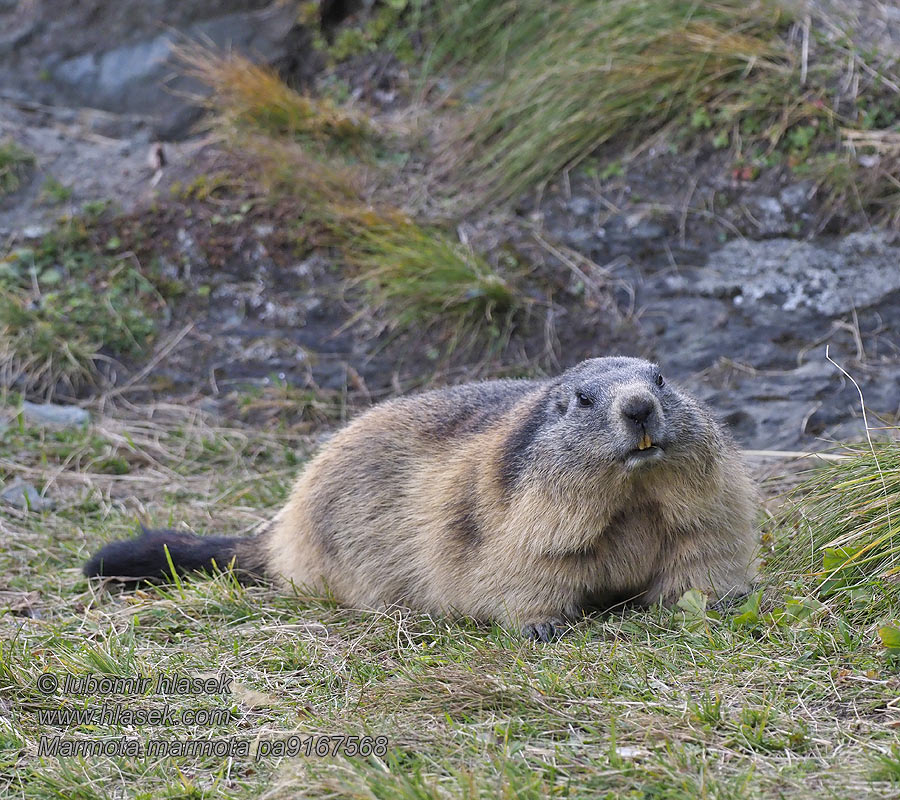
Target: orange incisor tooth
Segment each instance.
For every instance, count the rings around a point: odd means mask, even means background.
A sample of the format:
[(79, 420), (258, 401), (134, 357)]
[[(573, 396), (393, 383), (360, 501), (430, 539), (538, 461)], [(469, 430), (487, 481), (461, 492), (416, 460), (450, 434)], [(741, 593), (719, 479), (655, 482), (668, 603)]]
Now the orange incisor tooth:
[(645, 433), (643, 437), (638, 446), (639, 450), (644, 450), (652, 446), (652, 442), (648, 434)]

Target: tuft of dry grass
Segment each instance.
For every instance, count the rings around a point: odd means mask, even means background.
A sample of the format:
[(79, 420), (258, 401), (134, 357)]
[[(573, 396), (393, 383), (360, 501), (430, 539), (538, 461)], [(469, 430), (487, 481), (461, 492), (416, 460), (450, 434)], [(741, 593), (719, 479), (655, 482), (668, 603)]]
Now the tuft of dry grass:
[(472, 249), (434, 227), (421, 226), (399, 211), (345, 208), (330, 227), (348, 263), (358, 271), (350, 285), (363, 287), (371, 310), (390, 310), (390, 326), (400, 328), (431, 324), (439, 320), (453, 320), (456, 335), (469, 326), (498, 328), (502, 316), (520, 307), (524, 301), (513, 286)]
[(453, 168), (470, 189), (476, 189), (479, 197), (505, 201), (573, 166), (603, 144), (623, 135), (640, 144), (670, 121), (689, 123), (700, 112), (739, 124), (746, 118), (758, 119), (759, 137), (776, 142), (792, 124), (805, 117), (825, 117), (830, 112), (813, 104), (812, 91), (788, 92), (795, 69), (791, 50), (777, 38), (790, 20), (780, 3), (727, 0), (711, 3), (618, 0), (600, 5), (594, 2), (552, 4), (503, 2), (488, 10), (485, 0), (471, 0), (464, 21), (442, 34), (457, 42), (472, 34), (482, 68), (494, 67), (493, 82), (470, 119), (455, 135)]
[(337, 109), (328, 101), (302, 96), (285, 85), (271, 70), (259, 67), (238, 56), (217, 54), (207, 48), (183, 49), (178, 52), (189, 73), (213, 88), (211, 105), (232, 146), (254, 156), (261, 181), (273, 195), (296, 198), (304, 243), (331, 246), (349, 273), (348, 287), (362, 291), (366, 301), (356, 320), (378, 316), (386, 320), (381, 326), (399, 332), (420, 325), (444, 327), (451, 349), (461, 342), (501, 336), (514, 312), (524, 304), (524, 298), (514, 287), (511, 279), (503, 276), (479, 255), (434, 224), (420, 223), (382, 197), (368, 174), (341, 149), (328, 146), (336, 142), (362, 142), (374, 129), (358, 115)]
[(337, 159), (323, 158), (300, 143), (271, 137), (258, 132), (242, 131), (230, 136), (230, 145), (250, 157), (256, 170), (251, 180), (262, 184), (272, 197), (293, 199), (297, 204), (298, 215), (307, 223), (316, 225), (333, 216), (336, 209), (358, 202), (367, 192), (365, 176), (354, 166)]
[(896, 581), (900, 570), (900, 429), (896, 429), (897, 441), (875, 442), (868, 448), (860, 447), (853, 458), (826, 465), (815, 470), (808, 479), (794, 490), (779, 522), (784, 534), (777, 541), (771, 564), (775, 572), (816, 578), (824, 594), (845, 593), (872, 586), (872, 581)]
[(185, 73), (211, 88), (213, 92), (207, 102), (215, 111), (218, 122), (262, 132), (274, 137), (291, 139), (324, 147), (339, 147), (357, 151), (376, 134), (365, 116), (345, 108), (338, 108), (329, 100), (300, 94), (286, 85), (273, 69), (255, 63), (236, 53), (224, 53), (209, 47), (193, 45), (176, 47), (175, 53)]

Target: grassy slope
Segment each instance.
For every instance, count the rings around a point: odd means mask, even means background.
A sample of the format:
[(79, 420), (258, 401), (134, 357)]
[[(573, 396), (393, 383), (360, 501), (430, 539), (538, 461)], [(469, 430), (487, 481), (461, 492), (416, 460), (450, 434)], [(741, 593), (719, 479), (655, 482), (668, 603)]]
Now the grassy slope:
[[(326, 600), (281, 595), (264, 588), (240, 589), (227, 576), (128, 593), (102, 591), (79, 576), (78, 564), (99, 542), (129, 534), (138, 519), (235, 534), (249, 529), (282, 501), (306, 444), (292, 436), (215, 426), (188, 408), (133, 410), (125, 419), (102, 418), (86, 431), (55, 433), (14, 425), (2, 436), (0, 468), (21, 473), (59, 503), (52, 513), (0, 511), (5, 547), (0, 555), (0, 597), (7, 611), (0, 619), (0, 768), (2, 796), (105, 798), (248, 796), (295, 797), (637, 797), (676, 798), (896, 796), (896, 787), (876, 776), (900, 776), (898, 725), (896, 664), (879, 643), (875, 627), (899, 607), (892, 589), (881, 587), (878, 611), (858, 603), (790, 599), (804, 589), (799, 583), (769, 587), (761, 612), (721, 618), (690, 605), (683, 611), (656, 610), (582, 621), (559, 643), (537, 646), (499, 629), (435, 620), (399, 611), (381, 614), (341, 610)], [(196, 698), (146, 697), (141, 705), (232, 709), (227, 723), (202, 726), (72, 728), (57, 732), (70, 738), (273, 739), (291, 734), (388, 735), (388, 754), (379, 758), (216, 759), (36, 758), (39, 736), (54, 731), (39, 724), (38, 707), (80, 707), (86, 698), (40, 695), (34, 682), (44, 673), (215, 674), (235, 677), (234, 694)]]
[(770, 0), (697, 2), (661, 0), (571, 0), (561, 3), (466, 0), (452, 5), (434, 4), (436, 40), (430, 61), (453, 69), (465, 87), (480, 99), (450, 137), (449, 160), (453, 183), (471, 197), (462, 202), (473, 209), (488, 201), (508, 201), (555, 178), (602, 148), (639, 152), (650, 146), (727, 148), (737, 169), (753, 180), (761, 170), (783, 165), (816, 182), (830, 211), (869, 213), (875, 220), (898, 224), (897, 168), (900, 110), (900, 94), (888, 55), (860, 51), (846, 35), (834, 36), (840, 24), (819, 12), (805, 19), (794, 4)]

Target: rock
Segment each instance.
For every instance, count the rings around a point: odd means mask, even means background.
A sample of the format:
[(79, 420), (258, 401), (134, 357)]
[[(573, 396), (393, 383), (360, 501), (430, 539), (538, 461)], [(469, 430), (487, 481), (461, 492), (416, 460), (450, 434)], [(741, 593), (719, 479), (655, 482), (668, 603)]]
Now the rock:
[(784, 214), (784, 210), (779, 200), (773, 197), (756, 195), (747, 198), (746, 205), (759, 235), (764, 236), (773, 236), (786, 233), (790, 230), (790, 225)]
[(90, 421), (90, 414), (85, 410), (76, 406), (67, 406), (49, 403), (45, 404), (36, 404), (25, 401), (23, 405), (23, 413), (26, 421), (34, 425), (67, 428), (81, 427)]
[(667, 232), (666, 226), (655, 219), (649, 219), (646, 211), (640, 211), (627, 215), (615, 214), (606, 219), (605, 225), (597, 230), (595, 234), (596, 238), (602, 241), (622, 243), (626, 244), (635, 240), (647, 241), (661, 238), (665, 236)]
[(799, 216), (808, 209), (809, 204), (814, 188), (811, 182), (806, 181), (799, 183), (789, 185), (780, 192), (779, 199), (783, 207), (793, 216)]
[(581, 249), (585, 250), (589, 248), (591, 241), (594, 237), (594, 233), (590, 228), (582, 227), (573, 227), (566, 231), (565, 240), (568, 245), (577, 249)]
[(11, 32), (0, 38), (0, 89), (22, 90), (34, 100), (49, 105), (86, 106), (121, 113), (140, 114), (153, 123), (154, 138), (169, 139), (185, 137), (202, 111), (188, 95), (208, 92), (196, 81), (178, 74), (171, 52), (177, 42), (202, 41), (273, 63), (312, 54), (312, 47), (295, 53), (298, 46), (296, 9), (293, 4), (270, 0), (187, 0), (176, 4), (155, 0), (130, 5), (97, 0), (62, 5), (51, 0), (34, 0), (7, 11), (0, 5), (0, 30)]
[(626, 215), (624, 219), (625, 227), (625, 234), (627, 238), (642, 240), (650, 240), (662, 238), (666, 233), (666, 228), (654, 218), (648, 218), (647, 212), (643, 211), (639, 211), (634, 213)]
[(569, 211), (577, 216), (587, 216), (591, 214), (594, 209), (594, 205), (588, 197), (580, 196), (572, 197), (568, 204)]
[(784, 312), (806, 307), (828, 317), (873, 305), (900, 288), (900, 247), (891, 244), (887, 233), (875, 231), (847, 235), (836, 244), (815, 244), (780, 238), (762, 241), (734, 240), (710, 256), (709, 269), (697, 280), (696, 291), (714, 297), (733, 297), (736, 305), (757, 305), (763, 302), (777, 304)]
[(56, 504), (50, 499), (42, 496), (31, 483), (16, 483), (0, 492), (0, 500), (7, 504), (20, 509), (26, 509), (34, 511), (40, 511), (52, 509)]
[(193, 236), (187, 229), (179, 228), (176, 232), (176, 237), (180, 251), (184, 258), (187, 265), (187, 275), (190, 276), (190, 269), (195, 266), (202, 268), (206, 265), (206, 259), (201, 249)]
[(35, 240), (43, 238), (48, 232), (49, 228), (44, 225), (31, 225), (22, 229), (22, 237), (26, 240)]
[(631, 235), (636, 239), (649, 240), (662, 238), (666, 233), (665, 227), (655, 222), (647, 220), (642, 220), (633, 227), (630, 231)]

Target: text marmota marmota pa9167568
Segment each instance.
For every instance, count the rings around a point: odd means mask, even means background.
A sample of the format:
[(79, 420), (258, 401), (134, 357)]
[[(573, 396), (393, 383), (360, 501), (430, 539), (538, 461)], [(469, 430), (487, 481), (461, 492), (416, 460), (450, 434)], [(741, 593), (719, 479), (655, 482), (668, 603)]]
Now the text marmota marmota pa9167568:
[(716, 598), (746, 593), (755, 572), (757, 493), (732, 439), (704, 405), (664, 380), (657, 366), (641, 359), (611, 357), (586, 360), (552, 379), (483, 381), (400, 398), (375, 406), (344, 427), (302, 471), (287, 502), (263, 533), (247, 538), (203, 536), (173, 531), (145, 531), (139, 538), (108, 544), (86, 564), (85, 574), (137, 578), (164, 577), (170, 572), (164, 544), (179, 572), (233, 564), (240, 576), (329, 590), (341, 604), (358, 607), (402, 606), (438, 614), (448, 613), (520, 626), (527, 636), (548, 640), (560, 625), (587, 610), (628, 601), (643, 605), (674, 602), (688, 588), (699, 588)]

